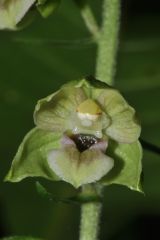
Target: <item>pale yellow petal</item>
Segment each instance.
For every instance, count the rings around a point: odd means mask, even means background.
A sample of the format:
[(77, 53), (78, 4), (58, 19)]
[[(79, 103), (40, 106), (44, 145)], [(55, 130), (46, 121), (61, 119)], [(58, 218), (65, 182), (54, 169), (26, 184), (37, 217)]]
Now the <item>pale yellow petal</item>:
[(108, 114), (111, 120), (110, 124), (106, 129), (106, 134), (113, 139), (119, 142), (124, 143), (131, 143), (137, 141), (140, 135), (141, 129), (139, 124), (135, 115), (135, 110), (131, 107), (130, 106), (123, 97), (117, 90), (110, 88), (103, 90), (99, 90), (96, 92), (97, 96), (97, 100), (101, 106), (102, 106), (104, 111)]
[[(59, 131), (63, 132), (70, 129), (70, 122), (72, 118), (72, 114), (75, 113), (76, 115), (76, 110), (78, 105), (83, 101), (84, 101), (86, 97), (84, 92), (83, 89), (79, 88), (69, 87), (64, 87), (57, 92), (43, 99), (38, 102), (35, 109), (34, 116), (35, 123), (39, 128), (52, 131), (59, 132)], [(73, 128), (73, 121), (71, 124)]]
[(48, 162), (50, 167), (55, 173), (58, 176), (63, 180), (71, 184), (75, 187), (77, 188), (84, 184), (92, 183), (97, 181), (99, 180), (111, 170), (114, 164), (114, 163), (113, 159), (109, 157), (104, 154), (99, 150), (91, 149), (85, 151), (81, 153), (74, 146), (58, 150), (54, 150), (49, 153), (48, 156)]

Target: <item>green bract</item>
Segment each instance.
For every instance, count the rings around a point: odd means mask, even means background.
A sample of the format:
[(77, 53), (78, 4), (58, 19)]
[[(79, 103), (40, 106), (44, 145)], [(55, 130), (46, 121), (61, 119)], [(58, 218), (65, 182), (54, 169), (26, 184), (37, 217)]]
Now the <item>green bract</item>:
[[(31, 11), (29, 11), (32, 7), (32, 13), (34, 13), (36, 9), (36, 7), (43, 17), (46, 17), (50, 15), (55, 9), (59, 4), (60, 0), (0, 0), (0, 29), (4, 29), (15, 30), (19, 29), (19, 27), (25, 26), (27, 21), (28, 21), (33, 18), (32, 17), (31, 15), (28, 15)], [(21, 24), (21, 25), (18, 24), (22, 23)], [(25, 19), (23, 18), (26, 17)]]
[(141, 163), (142, 153), (141, 146), (138, 140), (140, 133), (140, 127), (135, 116), (135, 111), (126, 101), (118, 91), (99, 81), (95, 80), (91, 81), (83, 79), (84, 80), (71, 82), (62, 86), (60, 90), (41, 100), (37, 103), (34, 114), (34, 120), (37, 127), (26, 136), (19, 149), (15, 157), (10, 171), (6, 178), (9, 181), (19, 181), (28, 176), (41, 176), (53, 180), (63, 180), (70, 183), (76, 188), (84, 184), (91, 183), (98, 181), (105, 185), (114, 183), (126, 185), (132, 189), (139, 190), (139, 186), (141, 170)]

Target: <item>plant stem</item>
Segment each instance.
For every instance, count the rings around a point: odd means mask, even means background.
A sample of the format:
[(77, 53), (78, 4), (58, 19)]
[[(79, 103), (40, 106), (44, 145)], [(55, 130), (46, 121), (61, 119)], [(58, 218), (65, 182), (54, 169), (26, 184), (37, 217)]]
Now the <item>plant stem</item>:
[(117, 51), (118, 41), (119, 24), (120, 12), (120, 0), (104, 0), (103, 4), (102, 21), (102, 26), (98, 41), (97, 42), (98, 47), (97, 52), (96, 72), (96, 76), (99, 80), (103, 81), (108, 84), (112, 85), (113, 84), (113, 80), (115, 69), (115, 60)]
[(78, 7), (80, 8), (81, 14), (82, 17), (84, 21), (87, 28), (92, 35), (95, 39), (98, 37), (99, 33), (99, 27), (97, 23), (96, 19), (89, 4), (86, 2), (83, 4), (79, 4), (79, 2), (78, 1), (74, 1), (76, 2)]
[[(80, 232), (80, 236), (79, 240), (96, 240), (98, 239), (99, 229), (99, 224), (102, 206), (102, 203), (99, 201), (94, 201), (90, 202), (84, 202), (81, 207), (81, 215)], [(89, 185), (84, 186), (82, 190), (82, 196), (88, 198), (89, 195), (93, 197), (100, 196), (102, 190), (92, 185), (88, 184)]]
[[(113, 84), (113, 80), (115, 64), (115, 59), (117, 50), (118, 40), (119, 21), (120, 13), (120, 0), (104, 0), (103, 5), (102, 24), (101, 33), (99, 33), (96, 23), (92, 17), (93, 17), (91, 10), (88, 7), (88, 5), (82, 8), (81, 12), (87, 26), (91, 33), (96, 37), (98, 48), (97, 55), (96, 72), (96, 76), (99, 80), (103, 81), (108, 84)], [(86, 202), (84, 200), (81, 209), (81, 215), (80, 236), (80, 240), (97, 240), (99, 232), (99, 224), (102, 206), (102, 203), (99, 201)], [(96, 196), (101, 196), (102, 188), (97, 187), (98, 185), (89, 184), (82, 187), (82, 196), (87, 199), (89, 195), (93, 197)]]

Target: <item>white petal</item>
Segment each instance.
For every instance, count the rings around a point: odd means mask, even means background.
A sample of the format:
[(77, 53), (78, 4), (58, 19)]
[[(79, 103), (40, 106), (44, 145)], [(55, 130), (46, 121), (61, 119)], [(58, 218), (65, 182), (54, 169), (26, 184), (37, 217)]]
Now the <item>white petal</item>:
[(55, 150), (51, 151), (48, 155), (48, 162), (51, 169), (63, 180), (70, 183), (71, 184), (75, 187), (77, 188), (84, 184), (86, 184), (94, 182), (99, 180), (111, 170), (114, 164), (114, 160), (104, 154), (99, 150), (91, 149), (85, 151), (81, 153), (75, 148), (77, 147), (68, 147), (60, 150)]

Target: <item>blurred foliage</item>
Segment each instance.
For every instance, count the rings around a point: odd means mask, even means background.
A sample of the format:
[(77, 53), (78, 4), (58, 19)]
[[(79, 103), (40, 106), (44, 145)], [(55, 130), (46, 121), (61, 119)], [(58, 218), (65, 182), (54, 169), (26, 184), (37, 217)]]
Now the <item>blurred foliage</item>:
[[(0, 157), (1, 163), (0, 180), (0, 223), (1, 237), (12, 235), (22, 235), (59, 240), (64, 238), (70, 240), (78, 239), (79, 206), (60, 203), (48, 202), (36, 193), (34, 180), (28, 179), (16, 184), (4, 183), (2, 181), (9, 168), (18, 146), (26, 132), (33, 127), (32, 113), (37, 100), (53, 92), (66, 81), (75, 79), (94, 73), (96, 46), (88, 40), (90, 36), (85, 27), (78, 11), (71, 0), (63, 1), (58, 11), (46, 20), (40, 18), (26, 29), (20, 32), (0, 32), (0, 107), (1, 111), (0, 124), (1, 139), (0, 144)], [(160, 36), (159, 25), (160, 17), (149, 10), (145, 11), (145, 7), (136, 15), (136, 8), (131, 1), (124, 1), (124, 8), (122, 22), (116, 79), (115, 84), (123, 93), (130, 103), (137, 111), (142, 124), (142, 137), (146, 140), (159, 145), (160, 119), (159, 103), (160, 91), (160, 70), (159, 66), (160, 52)], [(143, 187), (145, 192), (145, 196), (120, 186), (111, 186), (105, 189), (104, 208), (101, 225), (101, 239), (128, 239), (152, 238), (158, 232), (160, 225), (160, 190), (159, 186), (160, 178), (160, 157), (145, 151), (143, 160), (144, 178)], [(75, 191), (69, 184), (61, 183), (53, 183), (46, 180), (40, 180), (55, 196), (68, 197), (75, 195)], [(99, 18), (99, 1), (92, 1), (95, 13)], [(74, 40), (73, 45), (69, 40)], [(63, 41), (58, 42), (59, 38)]]
[(41, 239), (29, 237), (19, 236), (14, 236), (12, 237), (7, 237), (0, 239), (3, 240), (43, 240)]

